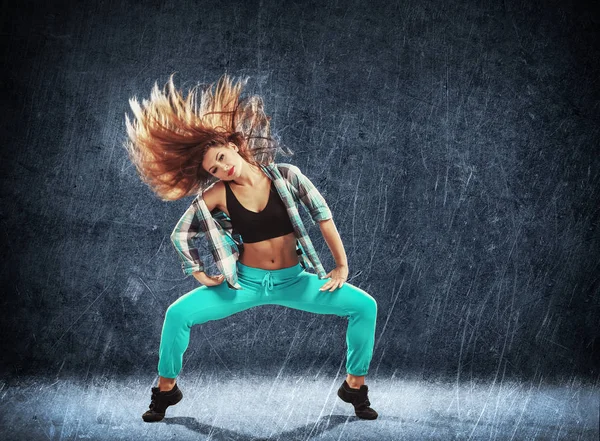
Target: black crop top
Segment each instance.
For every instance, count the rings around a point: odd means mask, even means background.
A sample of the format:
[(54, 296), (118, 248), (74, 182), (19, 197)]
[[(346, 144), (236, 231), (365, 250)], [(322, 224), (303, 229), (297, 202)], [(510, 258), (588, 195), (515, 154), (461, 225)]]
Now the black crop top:
[(240, 234), (244, 243), (253, 243), (285, 235), (295, 231), (291, 222), (285, 206), (271, 180), (270, 185), (269, 199), (265, 208), (259, 213), (253, 212), (243, 207), (237, 199), (229, 186), (228, 182), (224, 181), (226, 190), (226, 203), (227, 207), (234, 231)]

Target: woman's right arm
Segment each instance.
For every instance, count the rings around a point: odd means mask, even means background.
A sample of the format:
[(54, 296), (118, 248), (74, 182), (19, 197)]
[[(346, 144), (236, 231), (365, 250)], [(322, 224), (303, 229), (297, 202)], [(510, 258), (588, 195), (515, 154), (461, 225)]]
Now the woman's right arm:
[[(179, 220), (170, 236), (172, 242), (181, 260), (182, 270), (186, 276), (192, 274), (197, 281), (205, 285), (210, 286), (222, 283), (225, 279), (221, 276), (209, 276), (205, 274), (203, 262), (201, 261), (198, 249), (194, 244), (194, 240), (205, 233), (201, 227), (201, 220), (198, 216), (199, 210), (197, 206), (199, 200), (195, 198), (190, 206)], [(217, 184), (205, 190), (203, 194), (198, 197), (204, 201), (210, 213), (218, 204), (218, 193)]]

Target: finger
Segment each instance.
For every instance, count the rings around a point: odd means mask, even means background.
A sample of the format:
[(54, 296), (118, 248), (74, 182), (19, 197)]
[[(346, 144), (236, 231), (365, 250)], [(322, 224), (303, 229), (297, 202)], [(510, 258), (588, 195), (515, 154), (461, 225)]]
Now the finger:
[(333, 291), (339, 288), (343, 285), (343, 281), (340, 279), (338, 279), (334, 284), (333, 288), (330, 290)]
[(224, 280), (224, 276), (222, 275), (218, 275), (216, 276), (212, 276), (211, 278), (211, 282), (212, 282), (211, 286), (215, 286), (221, 284)]

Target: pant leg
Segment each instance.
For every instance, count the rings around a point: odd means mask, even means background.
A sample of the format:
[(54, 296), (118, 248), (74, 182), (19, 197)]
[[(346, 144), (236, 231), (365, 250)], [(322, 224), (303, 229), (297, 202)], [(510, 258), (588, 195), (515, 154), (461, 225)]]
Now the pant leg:
[(189, 344), (191, 326), (214, 320), (222, 319), (260, 304), (260, 297), (256, 291), (249, 286), (243, 286), (244, 290), (230, 289), (225, 281), (221, 284), (216, 286), (201, 286), (189, 292), (178, 299), (167, 309), (163, 325), (159, 353), (158, 374), (166, 378), (174, 378), (178, 376), (182, 367), (183, 355)]
[(333, 314), (348, 318), (348, 326), (346, 335), (347, 351), (346, 370), (348, 374), (362, 376), (367, 374), (372, 357), (374, 344), (377, 312), (377, 303), (375, 299), (363, 290), (349, 283), (345, 283), (339, 288), (332, 292), (319, 290), (327, 281), (327, 279), (319, 279), (317, 275), (303, 271), (290, 283), (286, 283), (279, 286), (275, 285), (269, 303), (281, 305), (300, 310), (321, 314)]

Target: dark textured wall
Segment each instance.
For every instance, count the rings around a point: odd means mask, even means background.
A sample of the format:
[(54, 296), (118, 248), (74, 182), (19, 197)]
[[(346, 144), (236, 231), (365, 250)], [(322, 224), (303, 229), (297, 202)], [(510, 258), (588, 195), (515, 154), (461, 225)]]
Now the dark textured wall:
[[(124, 150), (124, 118), (131, 95), (146, 99), (155, 80), (162, 86), (172, 72), (180, 89), (216, 80), (222, 73), (250, 77), (247, 91), (262, 94), (278, 138), (296, 153), (292, 159), (317, 186), (330, 204), (349, 258), (351, 281), (378, 299), (379, 313), (372, 373), (417, 376), (555, 378), (598, 375), (600, 166), (599, 19), (590, 10), (558, 3), (415, 1), (405, 2), (147, 2), (110, 2), (61, 4), (25, 3), (4, 15), (1, 186), (1, 361), (4, 372), (67, 372), (116, 374), (155, 371), (163, 314), (170, 303), (199, 284), (183, 275), (168, 235), (191, 200), (161, 203), (139, 179)], [(184, 367), (187, 373), (211, 367), (262, 371), (272, 369), (337, 370), (344, 356), (345, 321), (335, 316), (321, 316), (267, 305), (194, 328)], [(316, 225), (309, 229), (328, 272), (334, 263)]]

